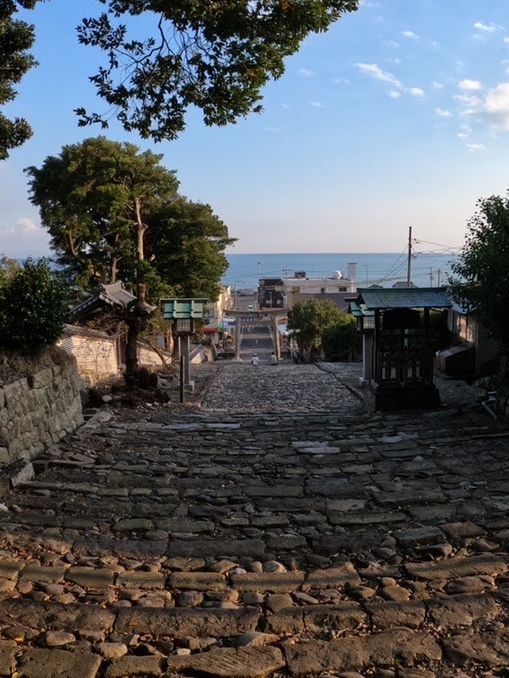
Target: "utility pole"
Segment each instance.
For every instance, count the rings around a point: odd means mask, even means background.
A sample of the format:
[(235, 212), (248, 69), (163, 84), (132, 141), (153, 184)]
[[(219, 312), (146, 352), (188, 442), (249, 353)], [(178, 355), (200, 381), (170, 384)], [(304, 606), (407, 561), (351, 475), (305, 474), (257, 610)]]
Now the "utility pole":
[(439, 288), (441, 285), (441, 269), (439, 268), (437, 272), (437, 284)]
[(429, 270), (430, 283), (430, 287), (433, 287), (433, 270), (431, 266)]
[(409, 229), (408, 248), (408, 252), (407, 275), (407, 287), (410, 288), (411, 284), (411, 270), (412, 248), (412, 228), (410, 225)]

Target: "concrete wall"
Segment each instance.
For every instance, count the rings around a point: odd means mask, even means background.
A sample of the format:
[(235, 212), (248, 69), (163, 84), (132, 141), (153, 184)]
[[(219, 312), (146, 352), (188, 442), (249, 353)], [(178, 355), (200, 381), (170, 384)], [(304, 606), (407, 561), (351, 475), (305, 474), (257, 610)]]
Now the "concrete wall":
[(83, 423), (82, 407), (80, 397), (81, 380), (77, 372), (75, 360), (58, 348), (54, 347), (35, 359), (9, 357), (14, 379), (3, 378), (4, 383), (0, 387), (0, 465), (4, 465), (21, 458), (31, 459)]

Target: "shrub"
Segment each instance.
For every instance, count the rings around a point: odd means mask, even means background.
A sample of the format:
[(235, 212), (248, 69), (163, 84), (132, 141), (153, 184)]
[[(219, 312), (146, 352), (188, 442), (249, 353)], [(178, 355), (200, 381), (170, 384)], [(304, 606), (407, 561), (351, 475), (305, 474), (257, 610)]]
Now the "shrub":
[(351, 361), (356, 359), (360, 351), (360, 336), (357, 331), (356, 322), (353, 316), (344, 313), (342, 318), (337, 322), (325, 328), (323, 335), (322, 342), (326, 360), (334, 362), (338, 361), (345, 362)]
[(56, 342), (61, 335), (68, 311), (67, 293), (65, 283), (59, 279), (58, 275), (51, 271), (46, 261), (42, 260), (36, 262), (29, 260), (8, 279), (3, 280), (0, 289), (0, 347), (19, 350), (32, 354)]

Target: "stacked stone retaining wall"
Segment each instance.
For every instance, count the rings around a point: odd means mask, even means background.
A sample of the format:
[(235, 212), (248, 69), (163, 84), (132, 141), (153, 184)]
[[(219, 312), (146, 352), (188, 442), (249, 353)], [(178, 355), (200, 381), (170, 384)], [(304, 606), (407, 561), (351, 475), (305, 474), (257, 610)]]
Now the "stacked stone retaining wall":
[(4, 358), (4, 365), (7, 360), (14, 363), (19, 376), (0, 385), (0, 467), (22, 458), (31, 459), (83, 423), (83, 416), (80, 395), (81, 381), (77, 372), (75, 360), (63, 351), (54, 347), (35, 359), (18, 358), (13, 361), (13, 357)]

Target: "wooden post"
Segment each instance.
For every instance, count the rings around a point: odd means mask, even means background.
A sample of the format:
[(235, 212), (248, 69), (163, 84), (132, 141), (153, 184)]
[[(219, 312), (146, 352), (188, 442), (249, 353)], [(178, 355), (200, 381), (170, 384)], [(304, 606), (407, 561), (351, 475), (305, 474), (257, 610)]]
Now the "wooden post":
[(180, 365), (180, 385), (179, 383), (180, 391), (180, 402), (183, 403), (185, 402), (185, 393), (184, 372), (185, 372), (184, 367), (184, 356), (182, 355), (181, 354), (179, 359)]
[(241, 319), (240, 314), (237, 315), (236, 326), (236, 346), (235, 357), (238, 361), (240, 358), (241, 336)]
[(191, 379), (191, 371), (190, 352), (191, 354), (190, 347), (190, 335), (186, 333), (185, 340), (185, 382), (186, 386), (189, 386)]

